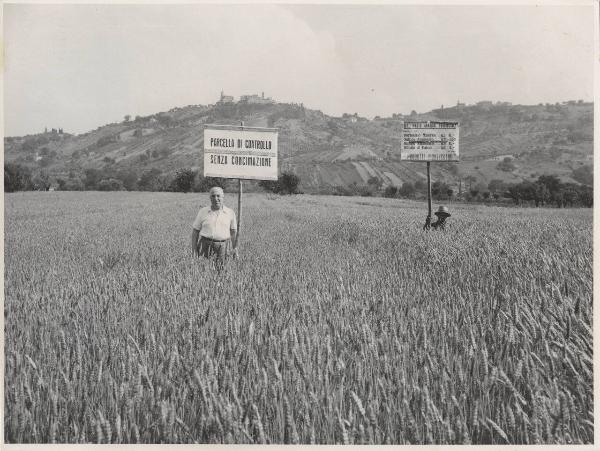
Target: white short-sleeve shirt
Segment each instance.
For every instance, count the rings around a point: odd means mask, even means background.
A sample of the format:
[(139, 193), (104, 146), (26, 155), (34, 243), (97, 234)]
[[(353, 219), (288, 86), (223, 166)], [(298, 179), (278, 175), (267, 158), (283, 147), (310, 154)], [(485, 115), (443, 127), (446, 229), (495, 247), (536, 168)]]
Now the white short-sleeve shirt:
[(201, 236), (216, 240), (225, 240), (231, 238), (230, 230), (237, 230), (237, 223), (235, 214), (233, 210), (225, 206), (223, 206), (221, 210), (212, 210), (210, 206), (201, 208), (198, 213), (196, 218), (193, 223), (193, 228), (199, 231)]

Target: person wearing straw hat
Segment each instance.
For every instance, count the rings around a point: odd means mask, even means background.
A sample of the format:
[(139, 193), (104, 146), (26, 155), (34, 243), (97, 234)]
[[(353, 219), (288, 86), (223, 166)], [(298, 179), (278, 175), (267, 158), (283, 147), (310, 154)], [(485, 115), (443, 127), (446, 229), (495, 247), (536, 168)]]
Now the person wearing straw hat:
[(445, 228), (445, 223), (447, 218), (451, 216), (447, 207), (445, 206), (440, 206), (438, 210), (434, 213), (437, 217), (437, 221), (431, 223), (431, 227), (432, 227), (437, 230), (437, 229), (444, 230)]
[(200, 209), (192, 226), (192, 247), (193, 255), (197, 257), (202, 256), (206, 258), (214, 258), (217, 269), (223, 269), (225, 258), (231, 253), (233, 257), (237, 257), (237, 224), (235, 212), (224, 205), (224, 193), (223, 189), (217, 186), (210, 189), (209, 193), (211, 205)]

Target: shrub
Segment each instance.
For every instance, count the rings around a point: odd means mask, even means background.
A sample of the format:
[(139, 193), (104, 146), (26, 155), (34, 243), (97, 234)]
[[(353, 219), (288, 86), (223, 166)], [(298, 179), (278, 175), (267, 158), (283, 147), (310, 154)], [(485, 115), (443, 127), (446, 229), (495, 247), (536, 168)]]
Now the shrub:
[(5, 163), (4, 168), (4, 188), (5, 192), (11, 192), (32, 189), (32, 181), (31, 172), (28, 167), (13, 163)]
[(114, 178), (110, 178), (106, 179), (102, 179), (97, 185), (97, 189), (101, 191), (119, 191), (124, 190), (124, 187), (122, 181)]
[(415, 186), (410, 182), (404, 182), (398, 192), (399, 195), (403, 197), (411, 197), (414, 195), (415, 191)]
[(384, 196), (390, 198), (396, 197), (396, 196), (398, 192), (398, 187), (397, 187), (393, 185), (390, 185), (386, 187), (384, 191)]
[(163, 172), (158, 169), (153, 168), (143, 172), (139, 179), (137, 183), (139, 189), (143, 191), (155, 191), (159, 190), (159, 178)]
[(176, 174), (170, 185), (171, 191), (180, 192), (184, 192), (184, 193), (192, 191), (192, 189), (196, 175), (196, 172), (190, 169), (182, 168), (176, 171)]
[(505, 172), (511, 172), (515, 170), (516, 166), (513, 161), (510, 157), (505, 157), (504, 160), (497, 165), (497, 169), (498, 169)]
[(259, 186), (268, 191), (279, 194), (298, 194), (298, 187), (300, 183), (300, 178), (291, 171), (284, 171), (281, 175), (277, 181), (271, 181), (263, 180), (259, 182)]
[(100, 137), (96, 142), (97, 147), (102, 147), (112, 143), (115, 143), (117, 140), (116, 136), (112, 135), (108, 136)]

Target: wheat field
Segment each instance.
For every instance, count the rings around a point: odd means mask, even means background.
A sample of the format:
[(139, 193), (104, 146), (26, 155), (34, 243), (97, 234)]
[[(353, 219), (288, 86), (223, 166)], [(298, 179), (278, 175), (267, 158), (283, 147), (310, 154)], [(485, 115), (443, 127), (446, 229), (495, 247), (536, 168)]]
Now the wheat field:
[[(191, 224), (200, 206), (209, 204), (207, 194), (54, 192), (5, 194), (5, 320), (4, 427), (6, 443), (187, 443), (474, 444), (593, 443), (592, 342), (592, 210), (515, 209), (452, 205), (447, 232), (422, 232), (425, 204), (394, 199), (245, 195), (241, 236), (241, 257), (217, 274), (206, 261), (192, 258), (190, 248)], [(227, 194), (224, 203), (235, 208), (236, 195)]]

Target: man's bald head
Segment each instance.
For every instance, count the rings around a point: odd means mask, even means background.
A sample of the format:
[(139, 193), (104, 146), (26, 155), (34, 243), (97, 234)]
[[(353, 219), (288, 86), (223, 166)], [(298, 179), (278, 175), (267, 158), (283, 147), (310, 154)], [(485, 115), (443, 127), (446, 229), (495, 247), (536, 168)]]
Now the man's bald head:
[(215, 186), (210, 189), (209, 194), (211, 195), (214, 193), (220, 193), (223, 197), (224, 195), (224, 191), (221, 187)]

